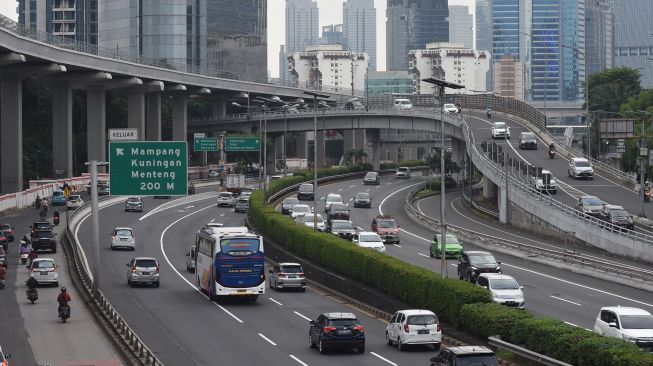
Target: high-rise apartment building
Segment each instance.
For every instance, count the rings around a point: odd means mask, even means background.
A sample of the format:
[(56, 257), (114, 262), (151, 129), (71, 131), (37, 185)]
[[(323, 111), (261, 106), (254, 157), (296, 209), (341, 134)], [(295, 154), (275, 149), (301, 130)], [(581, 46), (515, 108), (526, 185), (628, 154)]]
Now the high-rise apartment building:
[(408, 60), (407, 56), (410, 50), (417, 50), (426, 48), (426, 44), (434, 42), (448, 42), (449, 38), (448, 9), (448, 0), (388, 0), (386, 14), (386, 30), (387, 70), (408, 70)]
[(39, 30), (69, 39), (88, 43), (97, 44), (98, 24), (98, 0), (18, 0), (18, 13), (19, 23), (35, 28)]
[[(317, 2), (312, 0), (286, 0), (285, 17), (285, 47), (283, 55), (279, 54), (279, 59), (284, 61), (280, 65), (280, 78), (282, 82), (289, 82), (288, 67), (289, 69), (287, 58), (295, 52), (303, 51), (305, 47), (319, 43), (319, 10), (317, 6)], [(281, 71), (285, 67), (284, 73)]]
[(412, 75), (410, 75), (408, 71), (386, 71), (382, 72), (378, 71), (369, 71), (366, 80), (366, 93), (370, 95), (397, 94), (402, 95), (408, 95), (413, 93), (413, 86)]
[(449, 5), (449, 15), (448, 19), (449, 23), (449, 39), (451, 43), (462, 43), (466, 48), (473, 49), (473, 16), (469, 13), (469, 9), (467, 6), (453, 5)]
[(376, 27), (376, 10), (374, 6), (374, 0), (347, 0), (343, 5), (343, 28), (345, 35), (346, 43), (354, 52), (365, 53), (369, 55), (369, 66), (370, 70), (376, 70), (377, 66)]
[(650, 20), (653, 19), (653, 3), (649, 0), (624, 0), (620, 1), (608, 0), (615, 5), (613, 7), (614, 15), (614, 48), (615, 66), (624, 66), (641, 70), (642, 75), (641, 82), (643, 88), (649, 88), (653, 87), (653, 62), (648, 59), (652, 57), (653, 53), (653, 25)]
[(586, 51), (587, 73), (588, 76), (614, 66), (614, 20), (613, 5), (610, 1), (600, 0), (586, 0), (585, 16), (586, 20), (585, 28), (586, 42)]
[(513, 98), (519, 100), (524, 100), (525, 96), (525, 89), (526, 73), (525, 66), (523, 62), (516, 61), (516, 58), (510, 55), (505, 55), (499, 60), (494, 60), (492, 69), (493, 89), (494, 95)]
[(339, 45), (318, 45), (306, 47), (303, 51), (293, 53), (288, 56), (289, 71), (295, 87), (332, 91), (351, 92), (353, 86), (354, 90), (364, 90), (366, 71), (368, 64), (368, 55), (364, 53), (353, 53), (353, 71), (352, 67), (352, 53)]
[(207, 31), (206, 0), (167, 0), (164, 7), (159, 0), (143, 0), (139, 1), (125, 0), (101, 0), (99, 4), (98, 14), (99, 24), (99, 45), (106, 48), (126, 51), (139, 56), (152, 58), (171, 63), (173, 68), (182, 69), (186, 67), (206, 68), (206, 41)]

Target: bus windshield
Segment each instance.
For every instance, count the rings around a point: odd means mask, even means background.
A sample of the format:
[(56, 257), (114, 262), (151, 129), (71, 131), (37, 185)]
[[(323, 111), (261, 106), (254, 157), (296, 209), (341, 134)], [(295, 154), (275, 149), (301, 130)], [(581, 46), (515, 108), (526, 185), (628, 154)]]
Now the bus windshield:
[(243, 256), (255, 254), (259, 251), (259, 240), (254, 238), (239, 238), (235, 239), (225, 239), (220, 241), (221, 253), (234, 256)]

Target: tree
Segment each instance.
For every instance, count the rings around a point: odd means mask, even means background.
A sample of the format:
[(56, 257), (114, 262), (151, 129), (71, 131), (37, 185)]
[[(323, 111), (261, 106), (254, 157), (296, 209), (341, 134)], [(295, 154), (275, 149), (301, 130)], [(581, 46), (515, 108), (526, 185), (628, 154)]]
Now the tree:
[(640, 82), (641, 74), (639, 70), (626, 67), (618, 67), (608, 69), (602, 72), (592, 74), (589, 79), (589, 110), (594, 111), (600, 110), (604, 111), (617, 112), (622, 104), (626, 103), (629, 98), (639, 95), (641, 88)]
[(346, 151), (344, 155), (344, 160), (346, 165), (355, 165), (362, 164), (363, 160), (367, 155), (367, 154), (364, 149), (351, 149), (353, 150)]
[[(453, 155), (451, 151), (445, 151), (444, 159), (445, 161), (445, 175), (450, 178), (453, 173), (458, 173), (461, 169), (455, 161), (453, 161)], [(427, 164), (433, 172), (440, 173), (440, 157), (441, 149), (435, 149), (434, 153), (427, 155), (425, 160)]]

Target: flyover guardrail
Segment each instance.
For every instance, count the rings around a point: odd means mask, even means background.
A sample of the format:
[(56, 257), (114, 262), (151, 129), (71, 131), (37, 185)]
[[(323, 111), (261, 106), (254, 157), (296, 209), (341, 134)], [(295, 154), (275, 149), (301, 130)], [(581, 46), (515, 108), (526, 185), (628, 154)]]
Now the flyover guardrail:
[(572, 366), (572, 365), (549, 357), (501, 340), (499, 336), (493, 337), (488, 337), (488, 343), (489, 345), (509, 352), (517, 355), (523, 358), (534, 361), (541, 365), (548, 366)]

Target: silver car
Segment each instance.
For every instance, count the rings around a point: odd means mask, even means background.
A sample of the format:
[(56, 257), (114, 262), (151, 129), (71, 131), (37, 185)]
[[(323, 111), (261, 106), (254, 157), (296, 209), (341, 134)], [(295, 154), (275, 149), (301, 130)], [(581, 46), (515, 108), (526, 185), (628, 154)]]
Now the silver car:
[(233, 194), (230, 192), (220, 192), (217, 198), (217, 206), (220, 207), (225, 206), (229, 207), (233, 207), (234, 205), (234, 201)]
[(287, 288), (297, 288), (301, 291), (306, 291), (306, 280), (302, 266), (298, 263), (279, 263), (269, 270), (269, 288), (277, 290)]
[(127, 274), (127, 284), (133, 288), (136, 284), (147, 284), (152, 285), (155, 287), (159, 287), (160, 281), (160, 268), (156, 259), (151, 257), (135, 257), (131, 261), (125, 265), (129, 268)]
[(187, 269), (186, 267), (187, 272), (194, 273), (195, 271), (196, 248), (193, 244), (190, 249), (186, 254), (187, 258), (186, 263)]
[(354, 208), (360, 207), (364, 207), (371, 208), (371, 197), (369, 193), (365, 192), (359, 192), (355, 195), (354, 200)]
[(119, 248), (124, 248), (132, 250), (135, 250), (135, 237), (132, 229), (127, 227), (117, 227), (111, 233), (112, 237), (111, 248), (113, 250)]
[(249, 208), (249, 200), (247, 199), (240, 198), (235, 201), (234, 207), (234, 211), (237, 213), (246, 213)]
[(49, 284), (58, 287), (58, 266), (52, 258), (35, 258), (32, 263), (29, 269), (29, 276), (36, 279), (38, 284)]
[(124, 208), (126, 212), (131, 211), (143, 212), (144, 208), (143, 201), (140, 197), (129, 197), (125, 202), (125, 208)]

